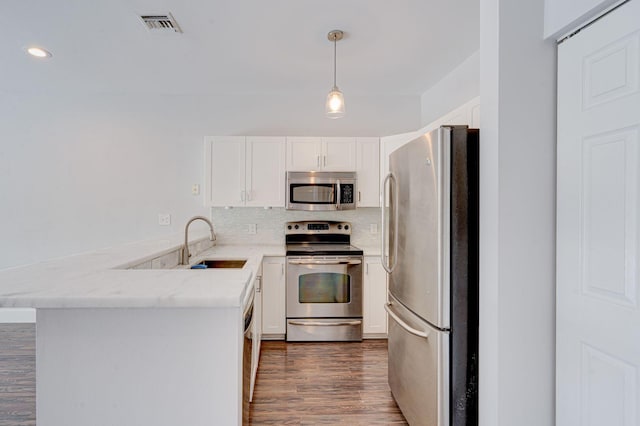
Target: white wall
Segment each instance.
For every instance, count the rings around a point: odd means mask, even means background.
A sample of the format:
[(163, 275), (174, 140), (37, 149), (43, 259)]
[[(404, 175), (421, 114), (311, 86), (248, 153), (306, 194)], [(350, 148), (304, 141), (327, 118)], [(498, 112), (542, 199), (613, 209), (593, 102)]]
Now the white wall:
[(555, 42), (542, 39), (543, 17), (543, 2), (526, 0), (481, 0), (480, 69), (480, 96), (482, 103), (480, 199), (480, 367), (479, 375), (480, 426), (542, 426), (554, 424), (555, 261), (555, 77), (556, 71)]
[(544, 37), (558, 38), (568, 32), (575, 29), (613, 4), (620, 3), (620, 0), (545, 0), (545, 10)]
[[(227, 96), (212, 97), (124, 94), (120, 95), (44, 94), (4, 93), (0, 97), (0, 227), (0, 269), (49, 259), (131, 241), (154, 238), (182, 231), (187, 218), (197, 214), (208, 214), (201, 197), (191, 195), (191, 184), (203, 182), (203, 136), (209, 135), (316, 135), (373, 136), (396, 133), (418, 128), (420, 124), (419, 96), (362, 97), (347, 96), (347, 116), (339, 121), (324, 118), (324, 96), (302, 95), (296, 97), (260, 96)], [(171, 213), (173, 223), (168, 227), (158, 226), (158, 213)]]
[(476, 51), (457, 67), (450, 72), (441, 80), (421, 95), (421, 126), (426, 126), (447, 113), (457, 108), (463, 104), (479, 95), (479, 91), (480, 51)]

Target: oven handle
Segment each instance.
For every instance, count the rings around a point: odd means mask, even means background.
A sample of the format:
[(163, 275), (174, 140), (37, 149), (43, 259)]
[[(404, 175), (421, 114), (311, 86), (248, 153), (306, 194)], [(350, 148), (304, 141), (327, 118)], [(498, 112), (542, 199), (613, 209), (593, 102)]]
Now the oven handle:
[(289, 320), (288, 323), (292, 325), (305, 326), (344, 326), (349, 325), (353, 326), (362, 324), (362, 321), (357, 320), (353, 321), (328, 322), (301, 321), (293, 321)]
[(414, 328), (410, 326), (400, 319), (391, 309), (392, 304), (387, 302), (384, 306), (385, 311), (404, 329), (408, 332), (419, 337), (427, 339), (430, 332), (426, 331), (421, 331)]
[(362, 264), (362, 261), (358, 259), (346, 260), (308, 260), (288, 260), (288, 263), (294, 265), (337, 265), (341, 264), (352, 265), (357, 265)]
[(336, 194), (337, 194), (336, 199), (336, 210), (340, 210), (341, 194), (341, 189), (340, 180), (338, 179), (336, 179), (336, 187), (337, 185)]

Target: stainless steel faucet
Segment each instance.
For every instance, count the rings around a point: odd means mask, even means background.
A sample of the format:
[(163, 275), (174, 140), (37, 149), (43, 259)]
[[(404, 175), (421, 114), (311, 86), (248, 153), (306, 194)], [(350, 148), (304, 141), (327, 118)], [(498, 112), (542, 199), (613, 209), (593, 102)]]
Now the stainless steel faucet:
[(203, 216), (194, 216), (188, 221), (185, 227), (185, 233), (184, 246), (182, 251), (182, 255), (181, 264), (185, 265), (189, 264), (189, 259), (190, 255), (188, 245), (188, 233), (189, 225), (196, 220), (202, 220), (206, 222), (209, 226), (211, 235), (210, 236), (210, 241), (216, 241), (216, 236), (212, 222), (207, 218)]

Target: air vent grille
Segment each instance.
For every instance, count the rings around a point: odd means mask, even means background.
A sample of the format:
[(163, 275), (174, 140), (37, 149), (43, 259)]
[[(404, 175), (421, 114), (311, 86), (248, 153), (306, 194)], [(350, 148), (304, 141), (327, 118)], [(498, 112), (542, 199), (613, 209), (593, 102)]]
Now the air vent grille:
[(147, 29), (153, 32), (170, 32), (183, 33), (173, 16), (170, 13), (166, 15), (142, 15), (140, 16), (145, 25)]

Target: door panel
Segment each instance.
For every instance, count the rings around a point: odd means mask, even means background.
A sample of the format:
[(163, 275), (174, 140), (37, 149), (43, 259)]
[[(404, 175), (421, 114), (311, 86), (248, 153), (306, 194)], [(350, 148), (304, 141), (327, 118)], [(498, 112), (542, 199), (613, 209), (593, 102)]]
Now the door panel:
[[(448, 131), (438, 129), (399, 148), (390, 156), (390, 171), (395, 176), (396, 184), (391, 186), (390, 233), (389, 242), (390, 264), (393, 264), (397, 244), (397, 265), (389, 276), (389, 291), (401, 302), (419, 316), (437, 327), (446, 328), (450, 327), (449, 306), (450, 302), (449, 271), (449, 221), (448, 210), (449, 202), (448, 179), (448, 167), (450, 143), (450, 135)], [(398, 224), (394, 219), (398, 208)]]
[(243, 206), (245, 197), (245, 137), (227, 136), (229, 137), (215, 137), (206, 142), (207, 167), (206, 192), (206, 204), (213, 206)]
[(640, 197), (639, 150), (640, 120), (640, 1), (630, 1), (559, 45), (558, 68), (557, 298), (556, 368), (557, 380), (557, 425), (594, 425), (637, 426), (640, 422), (640, 313), (638, 300), (640, 264), (639, 203)]
[(246, 150), (246, 206), (259, 206), (284, 207), (285, 201), (285, 137), (247, 137)]
[(449, 426), (449, 333), (436, 330), (404, 308), (391, 296), (390, 312), (412, 329), (428, 334), (426, 338), (412, 334), (406, 330), (400, 322), (393, 315), (389, 315), (388, 349), (389, 353), (389, 383), (393, 396), (408, 422), (414, 426)]
[(322, 138), (323, 151), (322, 156), (322, 170), (329, 171), (352, 171), (356, 170), (356, 142), (355, 138), (347, 137), (330, 137), (328, 138)]

